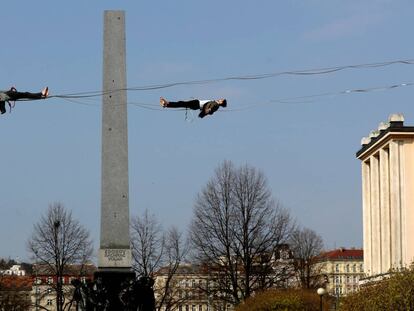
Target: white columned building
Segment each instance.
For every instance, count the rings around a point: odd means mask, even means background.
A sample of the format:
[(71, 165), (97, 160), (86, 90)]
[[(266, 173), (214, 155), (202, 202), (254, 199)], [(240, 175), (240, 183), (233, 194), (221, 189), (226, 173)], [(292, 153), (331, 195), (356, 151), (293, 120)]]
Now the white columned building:
[(361, 160), (362, 167), (363, 217), (364, 268), (368, 277), (376, 277), (387, 273), (392, 269), (407, 267), (413, 262), (414, 254), (414, 126), (404, 126), (404, 117), (400, 114), (395, 114), (390, 116), (388, 123), (381, 123), (377, 130), (371, 132), (369, 137), (364, 137), (361, 142), (362, 147), (356, 154), (357, 158)]

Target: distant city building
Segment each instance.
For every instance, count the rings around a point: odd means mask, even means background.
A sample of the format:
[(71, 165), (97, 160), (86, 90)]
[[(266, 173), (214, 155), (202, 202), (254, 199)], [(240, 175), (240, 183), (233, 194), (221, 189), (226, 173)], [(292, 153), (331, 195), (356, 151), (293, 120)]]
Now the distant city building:
[(357, 158), (361, 160), (362, 168), (363, 214), (364, 258), (364, 268), (369, 280), (380, 278), (391, 270), (409, 266), (412, 262), (414, 257), (414, 151), (414, 126), (404, 126), (404, 117), (400, 114), (395, 114), (390, 116), (388, 123), (380, 123), (379, 127), (367, 137), (363, 138), (361, 142), (362, 147), (356, 154)]
[[(216, 266), (189, 264), (181, 264), (172, 276), (170, 267), (161, 268), (154, 276), (155, 280), (154, 290), (156, 302), (162, 305), (160, 310), (191, 311), (230, 311), (235, 309), (232, 303), (233, 298), (218, 287), (218, 284), (223, 282), (224, 275), (220, 266)], [(274, 272), (269, 274), (266, 281), (270, 287), (279, 288), (297, 287), (297, 282), (293, 264), (293, 256), (288, 244), (282, 244), (272, 255), (263, 254), (257, 257), (257, 261), (254, 265), (260, 266), (263, 258), (267, 256), (271, 256), (270, 267), (268, 267)], [(241, 272), (239, 282), (244, 282)], [(267, 259), (263, 262), (270, 263)], [(226, 261), (223, 257), (223, 265)], [(167, 291), (168, 295), (164, 295)]]
[[(32, 307), (31, 311), (47, 310), (52, 311), (56, 310), (56, 294), (55, 290), (57, 281), (58, 281), (52, 270), (52, 267), (44, 264), (34, 264), (33, 267), (33, 276), (32, 274), (33, 284), (31, 294)], [(70, 302), (73, 296), (74, 286), (71, 284), (72, 280), (77, 279), (84, 283), (93, 280), (93, 275), (96, 270), (95, 266), (91, 264), (86, 265), (71, 265), (66, 268), (60, 281), (63, 286), (63, 290), (65, 298), (65, 304)], [(76, 310), (76, 303), (73, 303), (70, 309), (67, 307), (64, 309), (69, 311)]]
[(325, 252), (320, 255), (320, 273), (326, 285), (326, 289), (331, 296), (343, 296), (358, 290), (359, 285), (359, 280), (364, 277), (363, 254), (363, 250), (351, 248), (351, 249), (341, 248)]
[(21, 265), (15, 264), (17, 265), (13, 265), (13, 266), (6, 270), (0, 270), (0, 274), (3, 275), (9, 275), (20, 276), (24, 276), (26, 275), (26, 271), (21, 268)]
[[(190, 264), (181, 264), (172, 277), (169, 266), (162, 268), (156, 273), (155, 278), (154, 293), (157, 304), (162, 303), (161, 310), (165, 310), (170, 309), (178, 311), (228, 311), (233, 310), (233, 306), (222, 301), (214, 290), (214, 281), (206, 266)], [(167, 292), (167, 296), (164, 294)]]

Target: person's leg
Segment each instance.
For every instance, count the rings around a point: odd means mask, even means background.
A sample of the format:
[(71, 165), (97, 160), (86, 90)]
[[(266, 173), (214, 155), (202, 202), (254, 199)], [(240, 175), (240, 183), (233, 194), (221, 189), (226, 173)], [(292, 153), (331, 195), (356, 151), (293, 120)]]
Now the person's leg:
[(47, 97), (48, 97), (49, 93), (48, 87), (45, 87), (42, 91), (38, 93), (24, 92), (18, 92), (13, 86), (9, 91), (5, 92), (9, 97), (9, 100), (13, 101), (21, 99), (43, 99)]
[(181, 101), (174, 102), (168, 101), (164, 100), (166, 99), (161, 99), (161, 101), (160, 102), (163, 107), (172, 108), (188, 108), (193, 110), (197, 110), (200, 109), (200, 104), (199, 100)]
[(42, 92), (37, 93), (23, 92), (11, 91), (7, 91), (6, 93), (10, 98), (11, 101), (13, 101), (21, 99), (40, 99), (44, 98)]

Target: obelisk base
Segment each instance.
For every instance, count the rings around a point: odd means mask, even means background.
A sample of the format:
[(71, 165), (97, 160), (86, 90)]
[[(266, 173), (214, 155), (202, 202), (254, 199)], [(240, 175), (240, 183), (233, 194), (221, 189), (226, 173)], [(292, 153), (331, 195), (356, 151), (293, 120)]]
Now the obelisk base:
[(108, 268), (103, 269), (99, 269), (94, 275), (95, 281), (100, 280), (103, 288), (105, 289), (106, 299), (108, 303), (107, 308), (104, 310), (110, 311), (114, 311), (129, 310), (125, 304), (128, 302), (121, 302), (122, 296), (122, 291), (127, 287), (130, 282), (135, 280), (135, 273), (129, 269), (125, 268), (118, 268), (114, 269)]

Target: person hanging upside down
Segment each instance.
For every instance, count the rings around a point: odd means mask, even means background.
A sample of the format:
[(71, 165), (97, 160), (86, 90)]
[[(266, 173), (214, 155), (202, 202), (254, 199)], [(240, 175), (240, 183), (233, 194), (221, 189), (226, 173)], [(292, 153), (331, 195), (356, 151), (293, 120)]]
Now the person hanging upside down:
[(8, 102), (9, 106), (12, 107), (12, 106), (9, 101), (15, 101), (23, 99), (29, 100), (33, 100), (44, 99), (48, 97), (49, 93), (48, 87), (45, 87), (42, 91), (38, 93), (22, 92), (18, 92), (15, 87), (11, 87), (10, 90), (6, 91), (0, 91), (0, 113), (3, 114), (6, 112), (5, 103)]
[(168, 101), (162, 97), (160, 97), (160, 105), (165, 108), (186, 108), (194, 110), (200, 110), (199, 117), (202, 118), (207, 115), (211, 115), (215, 112), (221, 107), (226, 107), (227, 103), (226, 99), (210, 100), (200, 100), (196, 99), (187, 101), (178, 101), (176, 102)]

